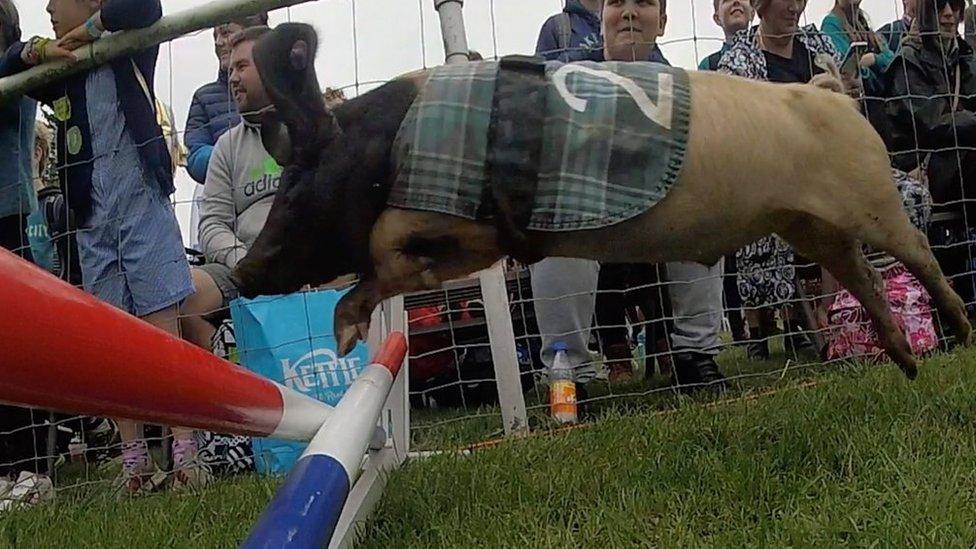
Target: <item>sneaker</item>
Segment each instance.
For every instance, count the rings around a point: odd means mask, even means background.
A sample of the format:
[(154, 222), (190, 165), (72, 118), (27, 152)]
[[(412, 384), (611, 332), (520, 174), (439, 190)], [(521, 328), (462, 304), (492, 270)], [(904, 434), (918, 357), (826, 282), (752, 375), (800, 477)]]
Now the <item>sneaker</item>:
[(155, 464), (150, 463), (149, 465), (132, 470), (123, 470), (116, 479), (115, 483), (120, 492), (119, 496), (133, 496), (149, 494), (158, 490), (165, 484), (166, 478), (166, 474), (155, 466)]
[(54, 490), (53, 483), (48, 476), (26, 471), (22, 471), (15, 482), (3, 480), (4, 487), (0, 487), (0, 511), (4, 511), (17, 506), (29, 506), (54, 499)]
[(728, 390), (728, 383), (712, 356), (701, 353), (691, 352), (683, 352), (675, 355), (672, 383), (679, 391), (685, 394), (691, 394), (703, 389), (717, 394), (721, 394)]
[(213, 476), (203, 464), (197, 463), (185, 465), (179, 469), (173, 471), (171, 482), (171, 488), (176, 491), (201, 488), (211, 483)]
[(15, 483), (4, 477), (0, 477), (0, 514), (10, 508), (12, 504), (12, 500), (8, 496)]
[(615, 385), (630, 383), (634, 379), (632, 362), (633, 358), (630, 347), (625, 343), (619, 343), (608, 346), (605, 352), (605, 358), (609, 373), (608, 380), (610, 384)]
[(122, 444), (122, 471), (115, 481), (121, 491), (122, 495), (139, 495), (157, 490), (165, 480), (165, 474), (157, 468), (149, 454), (145, 440), (130, 441)]
[(769, 360), (771, 356), (769, 346), (768, 340), (764, 339), (759, 341), (752, 341), (746, 344), (747, 357), (751, 360)]
[(793, 332), (786, 335), (784, 342), (784, 347), (787, 355), (793, 358), (797, 358), (799, 354), (805, 351), (813, 350), (814, 347), (808, 338), (804, 333)]

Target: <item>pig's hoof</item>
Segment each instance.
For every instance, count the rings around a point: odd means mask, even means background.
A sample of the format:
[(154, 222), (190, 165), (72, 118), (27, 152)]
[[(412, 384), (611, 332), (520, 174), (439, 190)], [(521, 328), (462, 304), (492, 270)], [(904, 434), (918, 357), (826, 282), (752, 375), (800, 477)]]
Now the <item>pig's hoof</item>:
[(344, 324), (336, 328), (336, 337), (338, 346), (337, 350), (341, 358), (348, 355), (356, 345), (360, 338), (358, 325), (353, 324)]
[(973, 333), (971, 325), (967, 320), (962, 325), (958, 332), (958, 338), (962, 346), (969, 347), (973, 345)]
[(905, 375), (909, 380), (916, 380), (918, 373), (917, 366), (917, 362), (912, 358), (907, 360), (903, 358), (903, 359), (898, 361), (899, 366)]
[(887, 351), (889, 356), (900, 368), (909, 380), (914, 380), (917, 376), (917, 368), (918, 362), (913, 354), (912, 349), (908, 341), (901, 332), (892, 331), (886, 345), (883, 345)]

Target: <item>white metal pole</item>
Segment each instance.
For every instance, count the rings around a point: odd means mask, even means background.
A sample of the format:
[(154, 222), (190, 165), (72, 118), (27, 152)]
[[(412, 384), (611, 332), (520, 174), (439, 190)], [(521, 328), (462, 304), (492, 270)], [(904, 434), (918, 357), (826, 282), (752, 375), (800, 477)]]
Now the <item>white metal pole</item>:
[(214, 27), (235, 18), (304, 3), (311, 0), (214, 0), (193, 8), (164, 17), (151, 26), (143, 29), (131, 30), (109, 35), (75, 51), (79, 61), (73, 63), (62, 61), (46, 63), (23, 72), (0, 79), (0, 104), (36, 88), (69, 75), (104, 63), (112, 59), (171, 40), (186, 34)]
[[(524, 433), (529, 430), (525, 403), (521, 388), (518, 360), (504, 269), (501, 262), (479, 274), (482, 296), (485, 306), (485, 312), (504, 430), (507, 435)], [(447, 64), (468, 62), (469, 56), (462, 9), (463, 0), (435, 0), (435, 7), (439, 14)]]
[(438, 12), (441, 25), (441, 29), (445, 52), (445, 60), (446, 64), (460, 63), (469, 61), (469, 53), (463, 17), (463, 0), (435, 0), (435, 8)]

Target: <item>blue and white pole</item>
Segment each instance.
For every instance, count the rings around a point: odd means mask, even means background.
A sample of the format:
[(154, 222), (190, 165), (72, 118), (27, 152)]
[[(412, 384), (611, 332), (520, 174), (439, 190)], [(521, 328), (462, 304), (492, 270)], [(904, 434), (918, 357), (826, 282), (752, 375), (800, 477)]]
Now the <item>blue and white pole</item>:
[(328, 545), (350, 490), (361, 470), (362, 462), (396, 375), (402, 365), (407, 349), (406, 338), (401, 332), (392, 332), (384, 343), (379, 353), (347, 391), (316, 435), (242, 545), (245, 549), (268, 548), (320, 548)]

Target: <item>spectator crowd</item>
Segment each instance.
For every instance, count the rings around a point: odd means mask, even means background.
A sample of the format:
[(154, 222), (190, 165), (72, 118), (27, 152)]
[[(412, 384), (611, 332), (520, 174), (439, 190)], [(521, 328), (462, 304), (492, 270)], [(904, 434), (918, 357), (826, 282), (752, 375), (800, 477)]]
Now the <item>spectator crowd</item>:
[[(213, 29), (214, 53), (220, 65), (216, 79), (195, 91), (182, 135), (154, 91), (158, 47), (152, 47), (58, 80), (4, 105), (0, 126), (0, 245), (116, 307), (209, 351), (237, 293), (231, 273), (263, 228), (283, 171), (262, 145), (259, 115), (270, 103), (251, 53), (256, 41), (269, 30), (267, 14), (237, 19)], [(642, 352), (682, 392), (725, 390), (728, 384), (718, 360), (724, 323), (752, 360), (771, 359), (770, 337), (781, 331), (787, 355), (811, 354), (825, 361), (882, 355), (866, 313), (850, 293), (774, 235), (758, 240), (711, 266), (677, 261), (663, 265), (601, 264), (586, 260), (550, 258), (529, 267), (544, 366), (552, 367), (555, 346), (566, 350), (581, 391), (606, 367), (611, 385), (634, 380), (635, 326), (644, 328)], [(912, 221), (928, 235), (943, 270), (969, 306), (974, 302), (970, 182), (976, 184), (976, 172), (968, 164), (976, 134), (976, 61), (971, 43), (959, 31), (966, 10), (963, 0), (903, 0), (903, 18), (876, 28), (856, 0), (838, 0), (818, 25), (804, 25), (805, 0), (712, 0), (713, 18), (725, 37), (722, 46), (702, 59), (698, 69), (777, 83), (806, 83), (825, 70), (825, 55), (839, 66), (846, 89), (883, 138), (891, 156), (893, 178)], [(563, 62), (668, 62), (658, 44), (667, 34), (668, 0), (567, 0), (563, 11), (550, 17), (539, 30), (536, 55)], [(150, 26), (163, 15), (160, 0), (49, 0), (53, 38), (22, 36), (14, 0), (0, 0), (0, 78), (55, 60), (73, 57), (71, 52), (110, 33)], [(221, 471), (203, 458), (214, 436), (173, 425), (167, 463), (158, 466), (146, 441), (144, 425), (120, 419), (116, 422), (121, 443), (119, 487), (125, 493), (200, 485)], [(884, 278), (888, 299), (915, 352), (923, 355), (939, 347), (939, 329), (924, 288), (895, 258), (865, 250)], [(36, 486), (50, 467), (37, 457), (44, 438), (36, 411), (6, 406), (0, 410), (0, 478), (19, 479), (0, 485), (0, 495), (15, 489), (25, 469)], [(196, 183), (190, 243), (183, 241), (170, 198), (178, 169), (185, 169)], [(332, 107), (344, 101), (341, 91), (330, 90), (324, 100)], [(230, 440), (231, 454), (245, 456), (244, 441)]]

